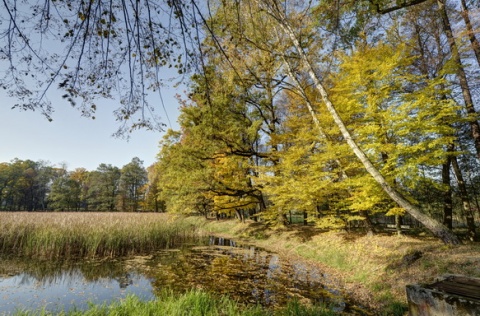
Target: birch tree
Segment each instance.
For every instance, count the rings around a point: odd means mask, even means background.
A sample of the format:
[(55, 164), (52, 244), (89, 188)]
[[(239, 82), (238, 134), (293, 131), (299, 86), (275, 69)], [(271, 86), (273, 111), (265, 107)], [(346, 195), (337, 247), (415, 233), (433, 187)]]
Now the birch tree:
[[(294, 28), (294, 20), (298, 21), (299, 17), (295, 12), (276, 1), (272, 0), (260, 1), (259, 6), (269, 14), (278, 26), (278, 31), (284, 32), (290, 40), (297, 56), (301, 61), (304, 68), (321, 96), (326, 107), (345, 140), (367, 171), (390, 197), (393, 200), (408, 213), (420, 222), (436, 236), (446, 243), (456, 244), (460, 243), (458, 237), (442, 224), (425, 214), (397, 191), (385, 178), (373, 164), (352, 136), (338, 112), (336, 107), (332, 102), (323, 83), (317, 75), (314, 68), (309, 59), (305, 49), (302, 45), (295, 31), (298, 27), (298, 23)], [(301, 21), (306, 22), (303, 18)]]

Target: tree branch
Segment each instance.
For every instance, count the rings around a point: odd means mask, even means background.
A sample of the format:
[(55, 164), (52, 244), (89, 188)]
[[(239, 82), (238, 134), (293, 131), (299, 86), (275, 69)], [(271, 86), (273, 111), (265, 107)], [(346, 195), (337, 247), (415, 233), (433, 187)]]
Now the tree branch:
[(391, 12), (408, 7), (412, 6), (429, 1), (430, 0), (413, 0), (409, 2), (404, 1), (400, 4), (392, 7), (386, 8), (380, 8), (380, 4), (377, 1), (373, 0), (369, 0), (370, 3), (375, 6), (377, 13), (382, 14), (390, 13)]

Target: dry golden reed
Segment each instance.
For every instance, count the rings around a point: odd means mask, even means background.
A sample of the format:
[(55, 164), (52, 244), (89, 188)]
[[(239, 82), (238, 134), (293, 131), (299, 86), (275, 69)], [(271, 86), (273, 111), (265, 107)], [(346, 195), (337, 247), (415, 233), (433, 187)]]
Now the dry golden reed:
[(0, 212), (0, 253), (4, 255), (20, 255), (29, 257), (54, 258), (99, 257), (110, 257), (126, 255), (136, 253), (144, 253), (152, 250), (170, 247), (188, 240), (201, 238), (200, 221), (159, 213), (126, 213), (70, 212), (42, 213), (20, 212)]

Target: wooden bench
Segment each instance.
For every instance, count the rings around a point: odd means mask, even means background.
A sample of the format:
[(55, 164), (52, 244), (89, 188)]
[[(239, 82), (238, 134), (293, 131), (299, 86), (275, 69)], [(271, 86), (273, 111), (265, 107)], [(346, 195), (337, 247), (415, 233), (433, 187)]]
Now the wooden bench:
[(434, 283), (425, 285), (407, 285), (406, 289), (410, 316), (454, 315), (455, 316), (480, 315), (480, 279), (459, 275), (445, 275), (435, 281)]
[[(404, 230), (407, 230), (411, 228), (410, 225), (400, 225), (400, 228)], [(390, 229), (396, 229), (396, 225), (394, 224), (387, 224), (386, 227)]]

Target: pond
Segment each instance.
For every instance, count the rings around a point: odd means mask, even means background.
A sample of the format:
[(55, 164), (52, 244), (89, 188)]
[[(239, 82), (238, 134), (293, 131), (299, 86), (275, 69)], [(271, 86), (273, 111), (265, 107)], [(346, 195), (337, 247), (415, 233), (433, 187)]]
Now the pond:
[(9, 314), (19, 310), (31, 310), (41, 308), (54, 312), (59, 310), (86, 309), (90, 303), (97, 304), (107, 303), (133, 294), (145, 300), (155, 299), (155, 294), (167, 289), (180, 293), (192, 289), (201, 289), (219, 295), (226, 295), (246, 304), (260, 304), (267, 307), (283, 306), (287, 301), (293, 298), (315, 302), (324, 302), (332, 306), (339, 312), (348, 311), (354, 314), (363, 314), (357, 309), (353, 308), (322, 272), (301, 262), (287, 262), (276, 254), (247, 245), (241, 245), (231, 240), (215, 237), (211, 237), (200, 243), (193, 245), (184, 245), (180, 248), (158, 251), (147, 256), (138, 256), (105, 260), (83, 260), (79, 262), (52, 262), (3, 259), (0, 264), (0, 314)]

